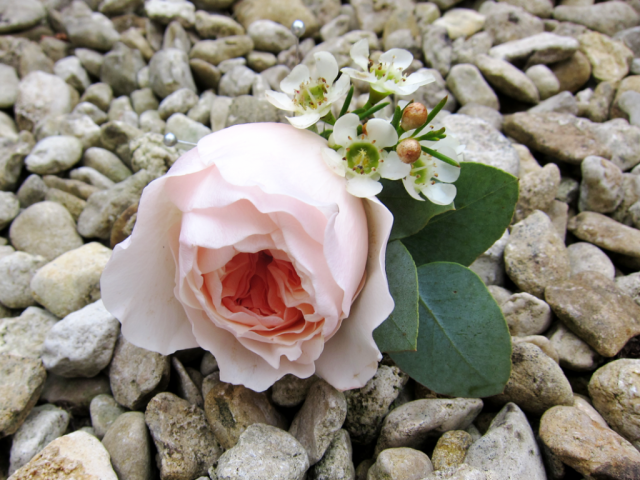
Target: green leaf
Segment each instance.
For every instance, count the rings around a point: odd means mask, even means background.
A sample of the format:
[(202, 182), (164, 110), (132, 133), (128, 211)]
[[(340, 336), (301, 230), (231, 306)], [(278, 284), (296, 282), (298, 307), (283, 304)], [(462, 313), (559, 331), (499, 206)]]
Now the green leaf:
[(421, 202), (414, 199), (407, 193), (402, 181), (391, 181), (382, 179), (383, 191), (376, 197), (392, 212), (394, 219), (390, 240), (401, 239), (416, 234), (425, 227), (432, 217), (439, 214), (454, 209), (453, 204), (443, 206), (434, 204), (428, 200)]
[(510, 223), (518, 197), (518, 179), (502, 170), (478, 163), (470, 162), (461, 162), (461, 175), (455, 183), (457, 194), (455, 198), (455, 210), (445, 212), (429, 221), (426, 227), (413, 236), (403, 239), (404, 244), (412, 255), (417, 266), (439, 261), (455, 262), (468, 266), (480, 255), (493, 245), (502, 235)]
[(395, 303), (395, 307), (391, 315), (373, 333), (374, 339), (380, 350), (386, 352), (415, 351), (417, 347), (418, 327), (418, 280), (416, 267), (410, 254), (400, 241), (393, 241), (388, 244), (386, 252), (386, 270), (390, 291)]
[(418, 267), (419, 289), (419, 311), (420, 321), (417, 352), (393, 353), (391, 357), (401, 369), (415, 380), (438, 393), (458, 397), (485, 397), (501, 393), (509, 378), (511, 367), (511, 338), (501, 310), (479, 277), (469, 269), (454, 263), (438, 262)]

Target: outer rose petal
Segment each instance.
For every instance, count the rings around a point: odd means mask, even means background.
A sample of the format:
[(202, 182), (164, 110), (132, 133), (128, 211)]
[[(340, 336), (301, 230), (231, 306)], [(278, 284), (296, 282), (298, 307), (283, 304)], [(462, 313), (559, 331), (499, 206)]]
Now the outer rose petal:
[(344, 390), (363, 387), (376, 372), (381, 355), (371, 333), (393, 312), (394, 302), (389, 292), (385, 268), (385, 256), (387, 243), (393, 222), (393, 215), (375, 198), (363, 199), (369, 227), (369, 250), (367, 262), (367, 277), (364, 287), (352, 307), (350, 316), (342, 321), (342, 325), (334, 337), (325, 344), (324, 351), (316, 362), (316, 371), (320, 376), (337, 389)]

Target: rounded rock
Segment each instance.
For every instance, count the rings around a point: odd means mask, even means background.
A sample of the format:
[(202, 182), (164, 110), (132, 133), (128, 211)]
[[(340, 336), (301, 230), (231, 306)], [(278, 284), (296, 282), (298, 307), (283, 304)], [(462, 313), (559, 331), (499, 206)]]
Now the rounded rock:
[(606, 254), (600, 249), (594, 245), (586, 242), (577, 242), (567, 247), (571, 268), (571, 275), (574, 276), (584, 271), (594, 271), (599, 273), (612, 280), (615, 278), (615, 268), (612, 262)]

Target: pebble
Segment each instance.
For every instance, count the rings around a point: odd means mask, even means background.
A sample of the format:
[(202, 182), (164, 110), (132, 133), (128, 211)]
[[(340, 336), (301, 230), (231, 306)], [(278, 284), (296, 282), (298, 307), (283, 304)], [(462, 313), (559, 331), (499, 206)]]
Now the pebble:
[(170, 361), (169, 357), (138, 347), (130, 343), (121, 335), (116, 343), (109, 371), (109, 379), (113, 396), (117, 403), (132, 410), (142, 410), (153, 396), (165, 390), (168, 385), (170, 373)]
[(564, 463), (585, 476), (631, 480), (640, 476), (640, 453), (626, 440), (612, 430), (591, 419), (588, 414), (575, 407), (556, 406), (545, 412), (540, 421), (539, 435), (546, 446)]
[(622, 30), (634, 27), (640, 22), (640, 14), (630, 5), (623, 1), (610, 1), (605, 5), (601, 4), (586, 6), (570, 6), (560, 5), (554, 9), (553, 14), (554, 19), (586, 26), (590, 29), (611, 36)]
[(163, 140), (163, 136), (157, 133), (147, 133), (130, 142), (130, 147), (132, 154), (131, 165), (134, 172), (145, 171), (153, 178), (157, 178), (166, 173), (167, 169), (175, 163), (179, 156), (178, 150), (174, 147), (169, 147), (164, 144)]
[(465, 463), (487, 473), (493, 472), (496, 478), (526, 478), (532, 480), (546, 480), (546, 474), (535, 436), (525, 415), (515, 403), (507, 403), (491, 423), (486, 433), (470, 447), (465, 458)]
[(515, 210), (514, 221), (517, 222), (525, 218), (537, 210), (547, 211), (551, 208), (557, 193), (561, 179), (560, 171), (556, 164), (549, 163), (543, 167), (520, 177), (520, 195)]
[(195, 18), (195, 28), (201, 39), (216, 39), (236, 35), (244, 35), (245, 33), (244, 28), (238, 23), (231, 18), (223, 15), (213, 14), (201, 10), (197, 10)]
[(537, 211), (512, 227), (508, 243), (505, 248), (504, 257), (507, 274), (524, 291), (539, 298), (543, 296), (545, 288), (549, 285), (568, 278), (570, 274), (570, 264), (565, 245), (557, 234), (548, 216), (542, 212)]
[(447, 88), (452, 92), (460, 104), (464, 106), (468, 103), (473, 103), (482, 105), (499, 110), (500, 105), (497, 97), (491, 88), (484, 79), (480, 71), (475, 65), (465, 64), (460, 64), (452, 67), (447, 77), (446, 84)]
[(483, 405), (482, 401), (478, 399), (468, 399), (464, 398), (444, 399), (435, 398), (411, 401), (393, 410), (385, 417), (375, 451), (376, 455), (387, 448), (405, 447), (420, 448), (429, 436), (435, 436), (450, 430), (465, 430), (480, 412)]
[(216, 131), (222, 128), (245, 123), (268, 122), (277, 122), (279, 118), (279, 111), (266, 100), (247, 95), (241, 95), (232, 99), (228, 97), (217, 97), (212, 105), (211, 118), (212, 131)]
[(527, 113), (523, 112), (505, 117), (504, 128), (505, 133), (526, 146), (530, 149), (571, 164), (579, 164), (589, 155), (610, 156), (610, 151), (599, 140), (591, 122), (566, 113), (547, 112), (543, 113)]
[(105, 149), (96, 147), (92, 147), (85, 151), (82, 158), (82, 165), (92, 168), (101, 173), (115, 183), (121, 182), (132, 175), (131, 170), (113, 153)]
[(32, 151), (25, 159), (25, 164), (28, 170), (34, 173), (41, 174), (55, 174), (68, 169), (77, 163), (81, 159), (83, 148), (81, 141), (75, 137), (67, 135), (60, 135), (45, 138), (38, 142)]
[(72, 136), (80, 140), (83, 149), (99, 145), (101, 132), (100, 128), (89, 116), (73, 113), (59, 117), (59, 133), (62, 135)]
[(89, 408), (92, 428), (93, 428), (97, 438), (102, 439), (110, 427), (120, 415), (125, 414), (125, 409), (120, 406), (110, 394), (98, 394), (91, 401)]
[(154, 178), (152, 173), (144, 170), (138, 172), (108, 189), (94, 193), (88, 200), (87, 205), (78, 219), (78, 232), (86, 238), (92, 238), (109, 239), (113, 224), (120, 214), (130, 206), (138, 201), (143, 189)]
[(640, 257), (640, 232), (636, 229), (629, 227), (606, 216), (595, 212), (581, 212), (570, 220), (568, 224), (568, 230), (580, 239), (593, 244), (603, 249), (637, 258)]
[(77, 57), (73, 56), (68, 56), (56, 62), (53, 70), (55, 74), (64, 80), (68, 84), (81, 93), (90, 85), (90, 80), (86, 71)]
[(531, 343), (513, 343), (512, 359), (512, 371), (503, 393), (490, 398), (491, 403), (503, 405), (511, 401), (528, 413), (541, 414), (553, 406), (558, 405), (573, 405), (573, 392), (569, 383), (558, 363), (547, 355), (537, 346)]
[(574, 276), (584, 271), (595, 271), (614, 281), (615, 271), (615, 267), (607, 255), (601, 250), (593, 244), (585, 242), (578, 242), (568, 246), (568, 251), (571, 268), (571, 276)]
[(12, 223), (9, 232), (11, 242), (16, 249), (34, 255), (40, 255), (46, 259), (51, 260), (66, 252), (80, 247), (83, 243), (76, 231), (75, 224), (69, 212), (63, 207), (57, 203), (44, 201), (35, 204), (22, 211)]
[(0, 67), (0, 81), (3, 85), (3, 89), (0, 93), (0, 108), (6, 109), (11, 107), (15, 104), (18, 93), (19, 79), (15, 69), (11, 66), (2, 64)]
[(203, 92), (195, 105), (188, 111), (187, 116), (191, 119), (203, 124), (209, 124), (210, 120), (211, 108), (213, 101), (217, 95), (210, 90), (206, 90), (208, 91)]
[(542, 333), (547, 330), (551, 323), (551, 310), (548, 304), (530, 294), (525, 292), (512, 295), (509, 299), (500, 306), (512, 336), (520, 336), (537, 335)]
[(539, 92), (535, 85), (527, 75), (507, 61), (492, 57), (488, 55), (480, 55), (475, 58), (475, 64), (479, 69), (487, 81), (497, 90), (501, 93), (520, 101), (527, 103), (537, 104), (540, 100)]
[(559, 363), (559, 358), (558, 354), (548, 338), (544, 336), (540, 335), (530, 335), (528, 336), (511, 337), (512, 343), (528, 343), (532, 344), (536, 346), (557, 363)]
[(579, 38), (581, 51), (585, 54), (591, 64), (593, 77), (598, 81), (616, 82), (623, 79), (629, 72), (629, 66), (633, 57), (633, 52), (620, 41), (616, 41), (607, 36), (597, 32), (592, 31), (582, 34)]
[(631, 146), (636, 142), (640, 142), (640, 128), (629, 124), (625, 119), (617, 118), (601, 124), (593, 124), (596, 137), (605, 147), (610, 153), (611, 162), (620, 168), (623, 172), (631, 169), (640, 163), (640, 152)]
[(580, 111), (580, 106), (576, 98), (571, 92), (564, 91), (548, 98), (527, 111), (530, 113), (556, 112), (559, 113), (568, 113), (576, 116)]
[(95, 77), (100, 77), (100, 72), (101, 66), (103, 62), (103, 55), (97, 51), (85, 48), (76, 48), (74, 51), (75, 56), (79, 58), (81, 62), (83, 67), (90, 74)]
[(67, 429), (70, 419), (69, 414), (64, 410), (50, 404), (46, 404), (33, 408), (23, 423), (14, 435), (10, 453), (10, 460), (9, 475), (12, 475), (17, 470), (26, 464), (36, 455), (51, 442), (64, 434)]
[(421, 451), (410, 448), (401, 447), (399, 448), (390, 448), (380, 452), (375, 462), (369, 470), (366, 480), (384, 480), (389, 479), (396, 480), (419, 480), (433, 472), (433, 467), (428, 456)]
[(619, 359), (605, 365), (597, 370), (590, 379), (589, 386), (589, 394), (597, 411), (601, 414), (611, 428), (631, 442), (637, 449), (640, 445), (640, 425), (636, 406), (638, 389), (640, 385), (638, 380), (640, 372), (640, 360), (634, 359)]
[(541, 101), (552, 97), (560, 92), (560, 83), (558, 79), (550, 68), (542, 64), (538, 64), (528, 68), (525, 73), (530, 80), (534, 83), (539, 93)]
[(252, 86), (258, 75), (246, 66), (235, 66), (221, 77), (219, 85), (219, 93), (224, 96), (233, 97), (250, 94)]
[(21, 133), (20, 138), (16, 141), (9, 139), (0, 139), (0, 168), (0, 188), (4, 190), (15, 190), (25, 158), (31, 150), (35, 142), (32, 135), (28, 132)]
[(133, 109), (139, 116), (146, 111), (151, 110), (158, 110), (159, 104), (153, 92), (150, 88), (142, 88), (131, 93), (130, 97)]
[(476, 162), (499, 168), (517, 177), (519, 173), (519, 156), (517, 152), (511, 145), (508, 139), (485, 121), (465, 115), (455, 114), (444, 117), (443, 123), (450, 135), (454, 136), (459, 143), (467, 146), (462, 154), (464, 161)]
[(16, 195), (10, 192), (0, 191), (0, 229), (4, 229), (17, 216), (20, 211), (20, 203)]
[(252, 39), (247, 35), (236, 35), (214, 40), (201, 40), (194, 45), (190, 53), (190, 58), (194, 58), (203, 60), (213, 65), (217, 65), (225, 60), (247, 55), (254, 47)]
[(69, 113), (78, 102), (78, 93), (59, 77), (42, 71), (35, 71), (22, 78), (18, 86), (18, 91), (14, 107), (16, 121), (20, 130), (33, 130), (36, 124), (48, 116)]
[(532, 36), (544, 32), (544, 24), (542, 20), (536, 16), (529, 13), (521, 7), (504, 2), (486, 2), (481, 5), (479, 12), (486, 16), (484, 27), (485, 31), (491, 34), (496, 45)]
[(75, 222), (86, 205), (86, 202), (71, 194), (55, 188), (49, 188), (46, 193), (44, 200), (59, 203), (68, 210)]
[(286, 27), (274, 21), (273, 20), (257, 20), (251, 23), (247, 29), (247, 34), (253, 42), (255, 50), (269, 52), (276, 54), (293, 46), (297, 40), (295, 35)]
[(270, 402), (265, 393), (261, 392), (255, 392), (241, 385), (235, 385), (219, 382), (212, 387), (205, 397), (205, 412), (209, 425), (221, 447), (228, 450), (236, 444), (241, 435), (250, 425), (258, 423), (272, 425), (282, 429), (286, 429), (287, 422)]
[(192, 107), (196, 105), (199, 99), (197, 95), (190, 89), (186, 88), (182, 88), (172, 93), (163, 99), (159, 106), (158, 111), (160, 117), (164, 120), (168, 119), (173, 113), (187, 113)]
[(102, 444), (109, 453), (113, 469), (119, 479), (146, 480), (152, 477), (153, 468), (152, 463), (152, 449), (150, 436), (145, 421), (145, 415), (140, 412), (126, 412), (116, 418), (107, 431), (102, 440)]
[(128, 124), (136, 128), (138, 127), (138, 115), (133, 110), (129, 97), (124, 95), (117, 98), (112, 101), (108, 112), (108, 120), (111, 122), (120, 122)]
[(71, 43), (74, 47), (82, 47), (102, 51), (110, 50), (119, 38), (119, 33), (115, 29), (112, 22), (104, 15), (97, 12), (93, 12), (89, 6), (83, 2), (76, 0), (61, 11), (61, 19), (65, 30)]
[(486, 106), (473, 103), (468, 103), (459, 109), (457, 113), (481, 119), (493, 126), (498, 131), (502, 130), (503, 116), (496, 110)]
[(179, 49), (173, 48), (164, 50), (160, 50), (154, 54), (149, 63), (149, 86), (158, 97), (164, 98), (181, 88), (188, 88), (196, 93), (195, 84), (189, 66), (189, 58), (186, 53)]
[(191, 119), (185, 115), (180, 113), (175, 113), (167, 120), (164, 134), (171, 132), (175, 134), (178, 139), (187, 142), (196, 143), (205, 136), (211, 133), (211, 129)]
[(489, 52), (490, 56), (513, 63), (526, 62), (528, 66), (539, 64), (551, 64), (565, 60), (569, 58), (578, 50), (580, 43), (574, 38), (562, 36), (547, 32), (543, 32), (524, 38), (508, 42), (492, 47)]
[(309, 464), (313, 465), (321, 459), (336, 433), (342, 426), (345, 420), (347, 412), (347, 403), (344, 394), (331, 386), (323, 380), (318, 380), (311, 387), (301, 408), (294, 418), (289, 431), (304, 447), (309, 457)]
[(167, 2), (163, 0), (150, 0), (145, 2), (145, 12), (150, 19), (156, 21), (165, 26), (176, 19), (183, 27), (190, 28), (194, 26), (195, 22), (195, 7), (191, 2), (185, 1)]
[(350, 434), (351, 439), (354, 443), (366, 445), (374, 442), (379, 433), (383, 420), (390, 410), (394, 402), (409, 379), (399, 368), (384, 365), (380, 365), (374, 376), (363, 388), (345, 391), (345, 397), (347, 404), (347, 412), (344, 427)]
[(589, 60), (585, 54), (580, 51), (576, 51), (569, 59), (550, 65), (551, 69), (558, 80), (560, 85), (560, 91), (569, 91), (573, 93), (577, 92), (580, 88), (584, 86), (591, 77), (592, 68)]
[[(294, 407), (301, 404), (305, 399), (309, 390), (318, 377), (314, 375), (303, 379), (297, 377), (291, 374), (287, 374), (275, 382), (271, 390), (271, 398), (274, 404), (284, 407)], [(207, 352), (203, 358), (200, 369), (201, 373), (205, 376), (219, 370), (217, 362), (211, 353)]]
[(596, 156), (587, 156), (581, 164), (582, 181), (580, 188), (580, 194), (578, 207), (580, 211), (594, 211), (600, 213), (610, 213), (614, 211), (622, 201), (623, 197), (622, 184), (623, 178), (621, 169), (610, 161), (604, 158)]
[(128, 48), (124, 43), (118, 42), (110, 52), (105, 55), (100, 72), (100, 81), (111, 86), (116, 96), (129, 95), (138, 88), (137, 81), (137, 73), (146, 65), (140, 50)]
[(35, 174), (30, 174), (23, 182), (16, 195), (20, 202), (20, 206), (23, 208), (29, 207), (35, 203), (41, 202), (44, 198), (47, 190), (49, 188), (44, 182), (40, 176)]
[(504, 284), (505, 271), (503, 254), (509, 234), (507, 229), (500, 239), (499, 239), (486, 251), (477, 258), (469, 267), (472, 270), (476, 273), (487, 286)]
[(67, 410), (70, 414), (83, 417), (89, 415), (90, 404), (93, 398), (102, 394), (110, 394), (109, 380), (105, 375), (101, 374), (91, 378), (64, 378), (49, 372), (42, 392), (41, 399), (46, 402), (58, 405)]
[(616, 287), (624, 294), (630, 297), (640, 305), (640, 272), (636, 272), (628, 275), (616, 277), (615, 280)]
[(37, 24), (46, 17), (46, 11), (41, 3), (35, 0), (27, 0), (22, 2), (16, 3), (10, 0), (2, 0), (0, 3), (0, 10), (2, 13), (2, 20), (0, 23), (0, 33), (4, 34), (27, 29)]
[(86, 199), (98, 190), (98, 189), (83, 182), (71, 179), (65, 179), (52, 175), (45, 175), (42, 179), (45, 185), (50, 189), (54, 188), (65, 192), (82, 199)]
[(65, 253), (38, 270), (32, 280), (30, 286), (35, 299), (52, 313), (61, 318), (99, 299), (100, 295), (99, 283), (101, 274), (111, 255), (111, 250), (98, 243), (92, 242)]
[(146, 407), (145, 420), (158, 451), (158, 464), (162, 478), (174, 478), (178, 480), (190, 480), (201, 475), (206, 475), (209, 468), (219, 459), (221, 451), (216, 440), (207, 423), (204, 413), (201, 409), (178, 397), (168, 392), (157, 394)]
[[(204, 400), (199, 388), (191, 377), (189, 372), (180, 361), (177, 357), (173, 356), (171, 359), (173, 370), (178, 377), (177, 380), (177, 392), (180, 397), (186, 400), (192, 405), (196, 405), (201, 408), (204, 406)], [(199, 372), (195, 372), (199, 375)]]
[(8, 354), (36, 359), (39, 359), (42, 353), (44, 340), (48, 332), (59, 319), (45, 310), (33, 306), (27, 308), (21, 313), (19, 317), (0, 318), (0, 353)]
[(69, 174), (72, 180), (77, 180), (77, 181), (89, 184), (101, 190), (105, 190), (115, 185), (115, 182), (110, 179), (98, 171), (91, 167), (83, 166), (70, 171)]
[(486, 32), (480, 32), (466, 39), (462, 37), (455, 40), (452, 45), (451, 65), (464, 64), (473, 64), (476, 56), (488, 53), (492, 45), (493, 39), (490, 33)]
[(485, 21), (485, 16), (471, 9), (461, 8), (455, 8), (445, 12), (445, 14), (434, 22), (434, 25), (445, 27), (452, 41), (460, 37), (469, 37), (483, 29)]
[(104, 307), (101, 300), (98, 301), (68, 315), (50, 329), (45, 340), (42, 360), (46, 369), (58, 375), (69, 378), (82, 377), (94, 377), (110, 363), (115, 343), (119, 333), (119, 323)]
[(334, 436), (328, 448), (320, 461), (311, 467), (307, 474), (308, 480), (355, 480), (355, 468), (352, 459), (353, 452), (350, 437), (346, 430), (340, 429)]
[(39, 359), (28, 358), (5, 354), (0, 354), (0, 411), (0, 437), (14, 434), (22, 424), (38, 400), (42, 391), (46, 377), (46, 372)]
[(35, 305), (35, 300), (34, 300), (29, 287), (31, 280), (36, 271), (47, 263), (46, 259), (38, 255), (33, 255), (23, 252), (16, 252), (0, 259), (0, 302), (4, 305), (10, 308), (20, 309)]
[(436, 471), (451, 467), (456, 467), (462, 464), (469, 448), (474, 441), (469, 433), (463, 430), (453, 430), (444, 433), (438, 440), (432, 454), (431, 460)]
[(631, 337), (640, 334), (640, 313), (639, 306), (629, 297), (620, 293), (611, 280), (596, 272), (585, 271), (569, 279), (548, 287), (545, 294), (546, 300), (560, 320), (601, 355), (605, 357), (611, 357), (617, 354)]
[(610, 117), (610, 108), (612, 104), (616, 90), (615, 84), (608, 82), (600, 82), (594, 91), (593, 95), (590, 99), (587, 113), (590, 119), (594, 122), (604, 122)]
[(626, 117), (631, 125), (640, 126), (640, 93), (633, 91), (627, 91), (621, 94), (620, 94), (616, 101), (616, 104), (620, 110), (626, 114)]

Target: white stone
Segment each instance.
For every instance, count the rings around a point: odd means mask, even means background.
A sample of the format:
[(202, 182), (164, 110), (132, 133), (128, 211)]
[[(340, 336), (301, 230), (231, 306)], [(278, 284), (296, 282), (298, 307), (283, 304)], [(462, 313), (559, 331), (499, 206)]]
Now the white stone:
[(37, 307), (27, 307), (19, 317), (0, 319), (0, 353), (5, 353), (18, 356), (39, 359), (42, 353), (44, 340), (48, 332), (59, 319), (45, 310)]
[(39, 141), (30, 154), (26, 157), (25, 162), (27, 169), (31, 172), (39, 174), (55, 174), (61, 172), (70, 168), (81, 159), (83, 148), (82, 142), (75, 137), (66, 135), (58, 135), (45, 138)]
[(583, 242), (578, 242), (568, 246), (567, 250), (569, 255), (569, 259), (571, 267), (571, 275), (574, 276), (584, 271), (595, 271), (614, 281), (615, 273), (615, 267), (607, 255), (599, 248), (591, 243)]
[(20, 203), (18, 199), (14, 193), (8, 192), (0, 191), (0, 230), (4, 229), (18, 214), (20, 210)]
[(10, 308), (20, 309), (35, 305), (35, 301), (31, 293), (29, 286), (32, 278), (36, 271), (48, 262), (44, 257), (37, 255), (33, 255), (23, 252), (16, 252), (0, 259), (0, 303)]

